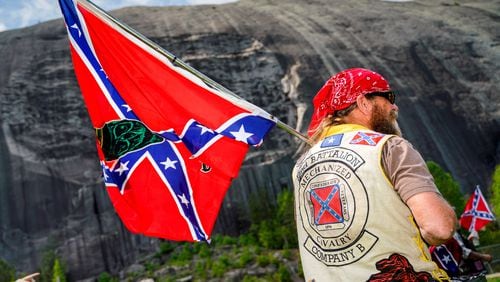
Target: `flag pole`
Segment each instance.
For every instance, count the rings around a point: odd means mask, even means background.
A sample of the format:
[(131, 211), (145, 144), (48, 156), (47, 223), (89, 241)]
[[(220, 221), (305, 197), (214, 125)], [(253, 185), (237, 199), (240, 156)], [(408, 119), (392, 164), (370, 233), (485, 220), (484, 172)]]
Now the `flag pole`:
[[(267, 118), (276, 122), (277, 127), (296, 137), (300, 140), (310, 145), (308, 138), (295, 129), (279, 120), (274, 116), (268, 113), (261, 108), (243, 99), (234, 93), (184, 62), (174, 55), (132, 28), (110, 15), (104, 10), (89, 0), (77, 0), (89, 8), (94, 10), (121, 28), (125, 31), (164, 56), (175, 66), (179, 67), (195, 76), (212, 88), (218, 90), (223, 95), (232, 100), (237, 99), (239, 103), (248, 110), (258, 112), (258, 113), (267, 115)], [(227, 97), (228, 94), (231, 97)]]

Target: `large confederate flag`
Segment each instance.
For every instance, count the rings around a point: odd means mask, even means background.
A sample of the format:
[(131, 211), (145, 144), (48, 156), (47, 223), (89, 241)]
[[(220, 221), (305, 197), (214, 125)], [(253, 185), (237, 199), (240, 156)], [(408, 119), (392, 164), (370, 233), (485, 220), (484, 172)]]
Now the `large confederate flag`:
[(67, 28), (74, 68), (89, 115), (96, 132), (97, 148), (103, 171), (104, 182), (113, 205), (126, 227), (132, 232), (174, 240), (197, 241), (208, 241), (221, 204), (231, 181), (237, 174), (249, 145), (259, 145), (268, 131), (275, 125), (274, 121), (258, 108), (207, 86), (200, 80), (184, 70), (177, 67), (151, 46), (123, 28), (101, 10), (84, 0), (59, 0)]

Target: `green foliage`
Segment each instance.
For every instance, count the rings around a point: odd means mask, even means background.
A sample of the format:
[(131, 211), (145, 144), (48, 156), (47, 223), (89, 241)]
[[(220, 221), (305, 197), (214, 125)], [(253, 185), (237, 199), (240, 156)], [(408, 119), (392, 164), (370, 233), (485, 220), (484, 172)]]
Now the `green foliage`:
[(204, 243), (200, 243), (200, 246), (198, 250), (198, 254), (200, 258), (209, 258), (212, 254), (211, 249), (208, 245)]
[(494, 171), (492, 179), (492, 182), (490, 190), (492, 194), (490, 201), (491, 207), (493, 211), (497, 218), (500, 217), (500, 165), (497, 165)]
[(66, 282), (66, 275), (63, 267), (58, 258), (55, 258), (52, 274), (53, 272), (52, 281), (53, 282)]
[(256, 260), (258, 265), (261, 267), (265, 267), (269, 265), (271, 263), (271, 259), (269, 255), (265, 254), (262, 254), (262, 255), (257, 256)]
[(500, 241), (500, 230), (498, 226), (498, 224), (490, 223), (489, 223), (484, 231), (480, 231), (479, 235), (480, 237), (480, 242), (481, 246), (485, 246), (489, 245), (498, 244)]
[(294, 205), (293, 192), (285, 190), (278, 195), (277, 206), (273, 206), (265, 202), (269, 201), (251, 202), (250, 205), (251, 209), (252, 225), (250, 228), (250, 232), (257, 240), (260, 245), (265, 248), (272, 249), (297, 248), (297, 236), (294, 215)]
[(268, 280), (268, 279), (256, 277), (255, 276), (245, 275), (242, 281), (245, 282), (267, 282)]
[(43, 282), (51, 282), (53, 277), (53, 269), (56, 258), (57, 258), (54, 250), (48, 250), (43, 253), (40, 269), (40, 281)]
[(284, 259), (288, 260), (292, 259), (292, 253), (289, 249), (285, 249), (284, 251), (283, 249), (282, 255)]
[[(156, 281), (174, 281), (187, 275), (193, 275), (193, 281), (223, 280), (226, 273), (232, 269), (246, 267), (251, 264), (255, 263), (260, 266), (267, 266), (272, 265), (276, 266), (276, 271), (257, 277), (245, 276), (243, 281), (291, 281), (291, 275), (287, 267), (281, 264), (279, 260), (288, 260), (294, 257), (292, 248), (297, 248), (297, 241), (294, 214), (294, 200), (292, 191), (284, 191), (278, 195), (276, 201), (266, 200), (265, 193), (261, 191), (250, 204), (251, 210), (252, 224), (248, 232), (237, 237), (218, 235), (213, 236), (210, 244), (204, 243), (182, 243), (165, 241), (160, 244), (160, 249), (155, 255), (155, 262), (144, 262), (145, 269), (144, 273), (128, 274), (125, 280), (134, 281), (140, 277), (154, 277)], [(169, 270), (168, 277), (156, 273), (165, 273), (165, 271), (157, 272), (158, 269), (168, 270), (167, 265), (173, 265), (177, 272), (184, 273), (172, 275)], [(114, 278), (106, 273), (102, 273), (99, 282), (115, 282)], [(287, 249), (281, 252), (270, 251), (270, 249), (282, 250), (283, 248)], [(222, 251), (224, 255), (218, 255)], [(275, 256), (279, 252), (281, 256)]]
[(161, 243), (160, 244), (160, 253), (161, 255), (165, 255), (170, 253), (175, 249), (176, 245), (170, 242), (163, 242)]
[(224, 235), (217, 234), (212, 237), (212, 241), (211, 244), (214, 245), (237, 245), (238, 243), (238, 238), (225, 235)]
[(247, 234), (243, 234), (238, 237), (238, 245), (243, 246), (254, 246), (257, 244), (257, 240), (255, 236), (251, 233), (245, 233)]
[(292, 280), (291, 275), (289, 271), (285, 265), (281, 264), (280, 264), (277, 272), (273, 275), (273, 279), (274, 281), (287, 282), (291, 282)]
[(301, 260), (299, 258), (298, 263), (298, 273), (299, 277), (304, 278), (304, 276), (302, 264)]
[(207, 270), (211, 269), (211, 265), (210, 261), (205, 260), (201, 260), (201, 261), (196, 262), (195, 267), (195, 274), (198, 279), (206, 281), (208, 277), (208, 272)]
[(170, 262), (177, 265), (184, 265), (192, 260), (194, 252), (192, 245), (188, 243), (186, 243), (181, 245), (180, 246), (177, 250), (176, 248), (175, 252), (171, 255), (170, 259)]
[(164, 277), (160, 278), (158, 282), (172, 282), (177, 281), (172, 277)]
[(282, 236), (277, 232), (276, 232), (279, 227), (278, 222), (272, 219), (270, 220), (265, 220), (261, 222), (257, 225), (258, 227), (257, 233), (258, 239), (264, 248), (269, 249), (279, 249), (283, 245)]
[(242, 252), (237, 261), (235, 266), (238, 268), (242, 268), (246, 266), (253, 261), (253, 256), (254, 256), (250, 250), (248, 249), (250, 248), (244, 248)]
[(238, 239), (234, 237), (228, 236), (223, 236), (222, 239), (222, 245), (236, 245), (238, 243)]
[[(427, 165), (435, 180), (436, 185), (444, 197), (455, 209), (458, 218), (462, 214), (468, 197), (464, 197), (460, 192), (458, 183), (454, 180), (450, 174), (446, 172), (437, 164), (431, 161), (428, 161)], [(497, 216), (500, 212), (500, 166), (497, 166), (493, 174), (491, 188), (487, 191), (491, 191), (491, 197), (489, 201), (490, 207)], [(480, 241), (482, 246), (500, 243), (500, 229), (497, 222), (488, 224), (485, 230), (480, 231)], [(485, 197), (489, 193), (484, 193)]]
[(256, 246), (253, 246), (253, 253), (256, 255), (258, 255), (262, 253), (263, 251), (262, 247), (258, 245), (254, 245)]
[(464, 209), (466, 202), (463, 194), (461, 193), (459, 183), (452, 178), (451, 174), (445, 171), (436, 163), (432, 161), (428, 161), (427, 164), (430, 172), (434, 178), (435, 183), (437, 187), (445, 199), (453, 206), (458, 217), (460, 216)]
[(5, 261), (1, 259), (0, 260), (0, 281), (14, 281), (15, 279), (15, 269)]
[(273, 201), (268, 195), (268, 194), (264, 189), (260, 189), (260, 191), (250, 196), (249, 202), (250, 214), (250, 218), (252, 225), (268, 219), (273, 216), (273, 211), (274, 213), (275, 208), (272, 203)]
[(231, 264), (230, 263), (230, 258), (225, 255), (221, 255), (218, 260), (214, 262), (211, 268), (212, 275), (215, 277), (221, 277), (228, 271)]
[(231, 265), (231, 259), (226, 255), (225, 254), (221, 255), (218, 259), (218, 261), (219, 261), (223, 264), (229, 266)]
[[(495, 168), (492, 177), (492, 182), (489, 190), (491, 194), (488, 203), (497, 220), (493, 222), (487, 224), (485, 230), (479, 232), (481, 246), (485, 246), (489, 245), (498, 244), (500, 241), (500, 228), (498, 219), (500, 214), (500, 165)], [(483, 192), (488, 201), (488, 193), (486, 191)], [(495, 258), (497, 254), (493, 254)]]
[(153, 275), (154, 271), (159, 268), (159, 264), (155, 261), (150, 262), (150, 261), (146, 262), (145, 263), (145, 269), (147, 273), (149, 276)]
[(110, 274), (108, 272), (104, 272), (100, 274), (98, 278), (98, 282), (118, 282), (119, 280), (118, 278), (114, 277)]
[(211, 245), (218, 245), (222, 244), (223, 239), (223, 235), (217, 234), (216, 234), (212, 236), (211, 241)]
[(292, 191), (285, 190), (278, 195), (278, 205), (277, 220), (279, 224), (278, 231), (282, 238), (283, 242), (283, 249), (292, 248), (298, 248), (298, 242), (294, 209), (294, 196)]

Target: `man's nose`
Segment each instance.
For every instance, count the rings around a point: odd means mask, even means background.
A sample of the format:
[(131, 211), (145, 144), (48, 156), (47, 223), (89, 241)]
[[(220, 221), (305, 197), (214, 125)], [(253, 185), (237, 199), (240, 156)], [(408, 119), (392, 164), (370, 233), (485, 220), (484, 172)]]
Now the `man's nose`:
[(397, 113), (399, 111), (399, 107), (395, 104), (392, 104), (391, 110), (395, 110)]

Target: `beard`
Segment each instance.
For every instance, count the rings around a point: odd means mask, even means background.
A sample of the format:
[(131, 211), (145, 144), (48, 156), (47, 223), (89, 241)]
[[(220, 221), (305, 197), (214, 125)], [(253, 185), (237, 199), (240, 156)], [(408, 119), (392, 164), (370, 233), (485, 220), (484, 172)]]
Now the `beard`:
[(371, 129), (380, 133), (396, 135), (401, 137), (402, 135), (399, 125), (397, 121), (398, 114), (395, 110), (391, 110), (388, 114), (384, 112), (382, 108), (375, 104), (374, 110), (372, 114), (371, 121)]

